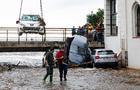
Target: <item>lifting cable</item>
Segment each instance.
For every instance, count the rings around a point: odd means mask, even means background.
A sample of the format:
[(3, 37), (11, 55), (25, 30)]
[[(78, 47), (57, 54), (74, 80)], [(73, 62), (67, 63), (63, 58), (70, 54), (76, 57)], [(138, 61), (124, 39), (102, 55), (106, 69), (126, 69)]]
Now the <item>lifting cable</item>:
[[(43, 11), (42, 4), (42, 0), (40, 0), (40, 8), (41, 16), (43, 19)], [(20, 20), (22, 9), (23, 4), (23, 0), (21, 0), (20, 11), (19, 16), (19, 20)]]
[(40, 0), (40, 6), (41, 16), (43, 20), (43, 11), (42, 4), (42, 0)]
[(20, 21), (21, 12), (22, 10), (23, 0), (21, 0), (21, 4), (20, 8), (19, 19)]

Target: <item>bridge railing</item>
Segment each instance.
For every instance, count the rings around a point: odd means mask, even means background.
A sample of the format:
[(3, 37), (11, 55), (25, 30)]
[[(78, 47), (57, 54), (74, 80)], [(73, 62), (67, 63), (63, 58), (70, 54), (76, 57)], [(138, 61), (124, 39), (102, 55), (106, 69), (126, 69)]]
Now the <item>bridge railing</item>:
[(45, 41), (43, 40), (48, 41), (65, 41), (67, 37), (71, 37), (72, 36), (71, 33), (71, 28), (46, 28), (46, 34), (42, 35), (36, 34), (24, 33), (24, 34), (20, 36), (18, 35), (18, 31), (17, 27), (0, 27), (0, 41), (7, 41), (5, 42), (11, 41), (9, 42), (14, 41), (18, 41), (16, 42), (24, 41), (28, 42), (33, 41)]
[[(0, 47), (12, 47), (12, 46), (16, 47), (20, 47), (24, 46), (29, 47), (34, 47), (45, 46), (54, 44), (56, 45), (64, 43), (67, 37), (72, 37), (72, 28), (46, 28), (46, 33), (44, 35), (36, 34), (28, 33), (24, 33), (20, 36), (18, 35), (18, 31), (17, 27), (0, 27)], [(101, 47), (97, 44), (99, 43), (93, 42), (89, 44), (89, 45), (93, 47), (97, 46)], [(93, 40), (93, 38), (89, 39), (92, 40)]]

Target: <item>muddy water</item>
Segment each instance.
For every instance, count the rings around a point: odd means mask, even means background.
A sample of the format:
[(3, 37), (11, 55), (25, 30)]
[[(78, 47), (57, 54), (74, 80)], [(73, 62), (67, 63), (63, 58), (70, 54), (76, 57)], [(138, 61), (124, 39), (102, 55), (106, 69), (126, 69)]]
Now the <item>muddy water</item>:
[(23, 69), (13, 69), (12, 71), (8, 71), (1, 73), (0, 74), (0, 90), (140, 90), (140, 70), (122, 69), (118, 70), (110, 69), (105, 69), (97, 68), (99, 69), (93, 68), (70, 68), (68, 72), (68, 77), (67, 75), (68, 80), (66, 81), (60, 82), (59, 80), (59, 76), (58, 69), (54, 69), (54, 75), (53, 82), (52, 84), (47, 81), (45, 82), (42, 81), (43, 77), (45, 74), (46, 73), (45, 68), (25, 68)]
[[(99, 69), (93, 68), (74, 68), (69, 69), (67, 79), (68, 77), (68, 81), (59, 82), (59, 76), (58, 69), (54, 69), (54, 79), (52, 84), (51, 85), (48, 81), (44, 82), (42, 80), (46, 72), (45, 68), (34, 68), (14, 69), (14, 68), (10, 71), (8, 71), (0, 73), (0, 90), (140, 90), (140, 70), (122, 69), (117, 70), (111, 69), (105, 69), (97, 68)], [(0, 62), (10, 62), (14, 64), (20, 63), (19, 65), (24, 65), (36, 67), (34, 66), (41, 66), (42, 64), (42, 60), (41, 60), (44, 53), (45, 52), (13, 52), (11, 53), (7, 52), (3, 52), (5, 53), (0, 53)]]
[(42, 64), (42, 60), (43, 54), (46, 52), (0, 52), (0, 63), (3, 62), (11, 62), (9, 63), (17, 65), (19, 62), (19, 65), (34, 66), (32, 67), (37, 66), (41, 66)]

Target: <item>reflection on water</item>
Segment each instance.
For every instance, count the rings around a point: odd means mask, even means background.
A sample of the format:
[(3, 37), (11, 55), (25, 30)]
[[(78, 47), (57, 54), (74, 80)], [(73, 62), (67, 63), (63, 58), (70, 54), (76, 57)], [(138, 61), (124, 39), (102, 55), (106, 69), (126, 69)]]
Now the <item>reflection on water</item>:
[(0, 52), (0, 62), (9, 62), (13, 64), (16, 64), (20, 62), (19, 66), (20, 65), (24, 65), (33, 66), (41, 66), (42, 64), (42, 59), (44, 52)]

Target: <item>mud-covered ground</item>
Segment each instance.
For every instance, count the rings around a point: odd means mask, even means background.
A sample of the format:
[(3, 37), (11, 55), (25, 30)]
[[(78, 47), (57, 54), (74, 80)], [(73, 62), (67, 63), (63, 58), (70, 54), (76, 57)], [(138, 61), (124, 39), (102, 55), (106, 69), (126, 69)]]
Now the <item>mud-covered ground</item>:
[(68, 72), (67, 81), (60, 82), (59, 80), (59, 76), (58, 69), (55, 68), (54, 71), (54, 77), (52, 85), (51, 83), (49, 83), (46, 79), (46, 82), (42, 82), (44, 81), (42, 80), (46, 72), (45, 68), (25, 68), (23, 69), (12, 69), (11, 71), (7, 71), (0, 73), (0, 90), (140, 90), (140, 70), (124, 69), (112, 69), (90, 68), (70, 68)]

